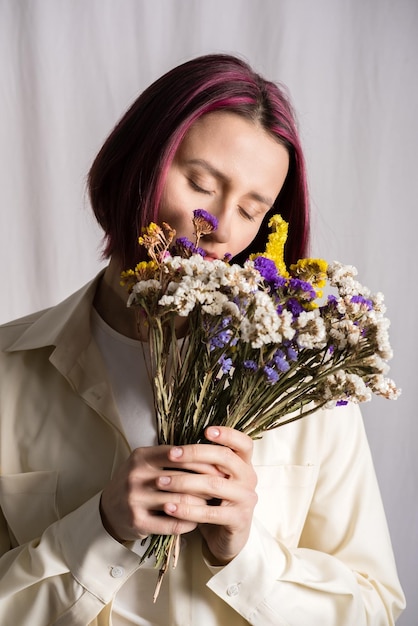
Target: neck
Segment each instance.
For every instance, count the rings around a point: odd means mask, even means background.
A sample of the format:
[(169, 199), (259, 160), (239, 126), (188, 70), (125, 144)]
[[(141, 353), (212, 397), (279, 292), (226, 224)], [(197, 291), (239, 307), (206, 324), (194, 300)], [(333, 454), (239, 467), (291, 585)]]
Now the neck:
[(112, 258), (103, 275), (96, 292), (94, 300), (94, 306), (101, 317), (108, 325), (118, 332), (128, 337), (139, 340), (146, 340), (146, 332), (138, 326), (135, 310), (127, 307), (126, 304), (128, 296), (128, 292), (120, 284), (120, 277), (121, 269), (119, 264), (116, 259)]

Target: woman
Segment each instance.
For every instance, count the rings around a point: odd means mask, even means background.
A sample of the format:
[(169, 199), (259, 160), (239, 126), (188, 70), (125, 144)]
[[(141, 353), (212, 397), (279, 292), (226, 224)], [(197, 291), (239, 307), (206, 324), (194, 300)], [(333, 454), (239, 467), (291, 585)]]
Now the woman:
[[(142, 226), (152, 221), (168, 221), (180, 237), (191, 235), (193, 209), (204, 208), (219, 219), (219, 228), (202, 240), (208, 259), (231, 254), (239, 261), (264, 247), (268, 217), (279, 212), (289, 223), (287, 263), (305, 255), (308, 241), (308, 208), (304, 162), (291, 109), (282, 91), (253, 72), (245, 63), (231, 56), (213, 55), (192, 60), (161, 77), (138, 98), (105, 142), (90, 171), (89, 188), (93, 210), (105, 233), (105, 254), (110, 260), (105, 272), (57, 307), (4, 326), (1, 332), (1, 508), (0, 615), (2, 624), (197, 625), (213, 626), (223, 624), (352, 626), (393, 624), (404, 603), (397, 576), (382, 506), (361, 419), (355, 407), (324, 411), (272, 432), (253, 444), (247, 436), (227, 428), (208, 428), (205, 436), (219, 446), (157, 446), (150, 390), (143, 357), (147, 329), (138, 328), (119, 282), (121, 269), (134, 266), (143, 254), (136, 241)], [(182, 535), (183, 545), (177, 569), (168, 573), (157, 602), (151, 602), (156, 573), (151, 562), (138, 565), (150, 533)], [(222, 505), (209, 506), (214, 497)]]

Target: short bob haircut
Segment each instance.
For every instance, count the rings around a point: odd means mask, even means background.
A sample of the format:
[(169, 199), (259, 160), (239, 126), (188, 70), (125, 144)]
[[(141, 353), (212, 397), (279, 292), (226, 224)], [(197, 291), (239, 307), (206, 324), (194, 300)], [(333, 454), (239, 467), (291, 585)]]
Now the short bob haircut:
[(286, 148), (289, 154), (289, 170), (283, 186), (272, 208), (266, 216), (255, 239), (234, 261), (242, 263), (251, 252), (263, 252), (268, 232), (267, 224), (271, 215), (278, 213), (289, 223), (289, 233), (285, 251), (285, 261), (289, 264), (306, 255), (309, 236), (309, 213), (305, 165), (292, 108), (284, 91), (275, 84), (265, 80), (240, 59), (230, 55), (214, 54), (196, 58), (174, 68), (148, 87), (135, 101), (110, 134), (94, 161), (88, 176), (88, 190), (93, 211), (105, 234), (104, 258), (114, 255), (120, 260), (123, 268), (134, 267), (138, 261), (144, 258), (144, 252), (137, 240), (143, 226), (152, 221), (158, 221), (158, 212), (166, 175), (178, 147), (191, 125), (202, 116), (214, 111), (226, 111), (237, 114), (257, 123)]

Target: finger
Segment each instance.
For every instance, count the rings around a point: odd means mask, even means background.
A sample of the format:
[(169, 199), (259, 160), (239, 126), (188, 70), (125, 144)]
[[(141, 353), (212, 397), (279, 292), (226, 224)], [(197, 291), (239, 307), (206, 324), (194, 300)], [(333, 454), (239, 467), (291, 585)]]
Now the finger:
[(174, 524), (172, 517), (167, 517), (165, 507), (171, 503), (177, 507), (181, 507), (187, 510), (191, 507), (200, 506), (207, 504), (205, 500), (196, 496), (185, 494), (169, 493), (159, 492), (157, 500), (152, 502), (150, 508), (145, 507), (143, 502), (137, 506), (133, 505), (131, 512), (131, 531), (136, 537), (141, 539), (150, 534), (181, 534), (192, 531), (196, 527), (196, 523), (192, 520), (183, 520), (179, 514)]
[[(190, 496), (189, 499), (183, 498), (177, 500), (172, 498), (169, 502), (194, 505), (208, 504), (206, 503), (214, 499), (221, 501), (227, 501), (233, 503), (245, 502), (247, 498), (252, 498), (253, 489), (249, 489), (246, 483), (237, 483), (236, 481), (219, 476), (195, 474), (177, 474), (170, 477), (166, 475), (162, 476), (157, 479), (157, 484), (158, 488), (174, 494), (182, 493)], [(193, 499), (193, 494), (200, 497), (200, 501), (196, 502)]]
[(217, 426), (211, 426), (205, 429), (205, 436), (208, 440), (231, 449), (243, 459), (247, 463), (251, 462), (253, 450), (253, 441), (249, 436), (232, 428)]
[(245, 505), (240, 507), (226, 504), (218, 506), (212, 506), (208, 505), (204, 506), (177, 504), (173, 502), (169, 503), (164, 506), (164, 511), (168, 516), (178, 518), (184, 521), (190, 521), (199, 524), (210, 524), (218, 526), (225, 526), (233, 529), (239, 527), (242, 523), (243, 519), (250, 519), (253, 511), (253, 502), (247, 501)]
[[(209, 473), (202, 469), (209, 465), (215, 467), (217, 471), (215, 473), (228, 477), (232, 476), (235, 480), (247, 480), (249, 475), (253, 473), (253, 469), (249, 462), (244, 461), (239, 454), (235, 453), (231, 448), (221, 445), (195, 444), (173, 447), (169, 452), (169, 459), (177, 462), (178, 467), (198, 473)], [(211, 474), (215, 474), (212, 470)]]

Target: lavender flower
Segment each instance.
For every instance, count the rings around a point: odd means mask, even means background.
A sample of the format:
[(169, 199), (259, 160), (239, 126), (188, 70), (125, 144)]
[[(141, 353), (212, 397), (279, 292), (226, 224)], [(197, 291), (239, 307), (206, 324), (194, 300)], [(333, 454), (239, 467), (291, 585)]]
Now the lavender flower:
[(212, 215), (203, 209), (197, 209), (193, 211), (193, 217), (192, 219), (195, 231), (196, 245), (197, 245), (202, 235), (206, 235), (212, 232), (217, 229), (218, 225), (218, 221), (216, 217)]
[(283, 351), (278, 349), (273, 357), (273, 360), (274, 364), (278, 371), (279, 371), (283, 373), (289, 370), (290, 366), (286, 359), (286, 357)]
[(224, 355), (222, 355), (219, 360), (218, 362), (221, 366), (222, 371), (225, 375), (226, 374), (231, 370), (232, 366), (232, 359), (227, 357)]
[(212, 350), (218, 348), (223, 348), (229, 344), (231, 339), (232, 334), (230, 330), (225, 330), (211, 337), (209, 341), (211, 351)]
[(296, 278), (291, 278), (289, 281), (289, 289), (294, 292), (299, 294), (299, 297), (305, 300), (314, 300), (316, 297), (316, 292), (312, 285), (309, 283)]
[(298, 358), (298, 353), (296, 349), (293, 346), (289, 345), (287, 346), (285, 346), (288, 360), (293, 361), (291, 362), (296, 362)]
[(278, 274), (277, 268), (273, 260), (262, 256), (257, 256), (254, 261), (254, 266), (259, 272), (264, 279), (272, 288), (277, 289), (284, 287), (286, 283), (286, 279)]
[(191, 255), (198, 254), (202, 256), (202, 257), (206, 256), (206, 252), (201, 248), (197, 246), (191, 241), (186, 237), (181, 237), (176, 239), (175, 243), (171, 250), (171, 254), (174, 256), (180, 256), (183, 258), (190, 258)]
[(267, 365), (266, 364), (263, 368), (264, 374), (265, 372), (266, 381), (270, 384), (275, 384), (279, 379), (279, 375), (277, 371), (273, 368)]
[(304, 309), (302, 305), (298, 299), (294, 298), (289, 298), (289, 299), (286, 304), (286, 308), (291, 312), (294, 319), (297, 318)]
[(373, 309), (373, 304), (371, 300), (360, 295), (353, 295), (350, 300), (353, 303), (357, 303), (361, 305), (364, 305), (369, 311)]

